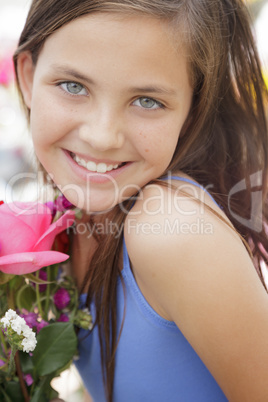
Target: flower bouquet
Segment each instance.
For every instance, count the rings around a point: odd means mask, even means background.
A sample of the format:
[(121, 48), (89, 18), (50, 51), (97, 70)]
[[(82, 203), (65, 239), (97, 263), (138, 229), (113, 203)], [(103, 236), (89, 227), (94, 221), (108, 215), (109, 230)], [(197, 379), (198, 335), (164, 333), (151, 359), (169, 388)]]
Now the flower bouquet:
[(51, 387), (51, 381), (70, 365), (77, 352), (77, 343), (76, 328), (90, 329), (92, 325), (91, 315), (88, 310), (80, 310), (77, 290), (72, 278), (65, 273), (64, 263), (68, 258), (68, 237), (66, 231), (75, 221), (75, 213), (77, 213), (62, 195), (52, 203), (43, 204), (37, 203), (25, 203), (7, 204), (1, 203), (0, 208), (0, 338), (1, 342), (0, 355), (0, 401), (11, 402), (45, 402), (57, 397), (58, 393)]

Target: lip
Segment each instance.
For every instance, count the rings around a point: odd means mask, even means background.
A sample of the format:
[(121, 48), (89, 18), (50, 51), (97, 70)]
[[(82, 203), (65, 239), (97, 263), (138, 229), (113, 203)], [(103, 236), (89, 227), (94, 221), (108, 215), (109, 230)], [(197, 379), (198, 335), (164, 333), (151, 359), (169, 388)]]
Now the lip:
[[(70, 165), (73, 172), (84, 181), (98, 183), (109, 183), (118, 176), (131, 166), (134, 162), (127, 162), (121, 167), (110, 171), (105, 173), (91, 172), (85, 168), (77, 164), (71, 156), (70, 154), (71, 152), (67, 150), (63, 150), (64, 153)], [(121, 164), (122, 162), (109, 161), (108, 159), (99, 161), (93, 158), (89, 160), (96, 162), (97, 163), (101, 163), (101, 162), (109, 164)], [(83, 159), (82, 154), (75, 154)], [(88, 161), (88, 157), (84, 159)]]

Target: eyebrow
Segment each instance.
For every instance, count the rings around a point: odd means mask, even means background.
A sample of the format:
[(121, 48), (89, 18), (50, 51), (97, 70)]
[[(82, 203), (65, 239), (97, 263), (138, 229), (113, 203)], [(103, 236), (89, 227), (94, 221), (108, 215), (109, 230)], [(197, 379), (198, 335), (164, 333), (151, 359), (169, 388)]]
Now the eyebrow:
[(170, 88), (166, 88), (156, 85), (155, 86), (141, 87), (132, 87), (129, 89), (133, 92), (144, 93), (150, 93), (161, 94), (166, 95), (173, 96), (177, 95), (176, 91)]
[(89, 83), (90, 84), (94, 84), (94, 81), (88, 77), (79, 72), (74, 69), (73, 69), (66, 65), (62, 65), (52, 64), (51, 68), (59, 73), (60, 73), (71, 76), (79, 80), (81, 80)]
[[(129, 91), (132, 92), (145, 93), (160, 94), (172, 96), (176, 96), (178, 94), (177, 93), (174, 89), (170, 88), (166, 88), (162, 86), (156, 85), (150, 85), (152, 86), (138, 87), (133, 87), (129, 88)], [(72, 68), (71, 68), (67, 65), (63, 65), (53, 64), (51, 67), (58, 72), (67, 75), (71, 76), (79, 80), (81, 80), (88, 83), (92, 85), (96, 85), (96, 83), (91, 79), (85, 75)]]

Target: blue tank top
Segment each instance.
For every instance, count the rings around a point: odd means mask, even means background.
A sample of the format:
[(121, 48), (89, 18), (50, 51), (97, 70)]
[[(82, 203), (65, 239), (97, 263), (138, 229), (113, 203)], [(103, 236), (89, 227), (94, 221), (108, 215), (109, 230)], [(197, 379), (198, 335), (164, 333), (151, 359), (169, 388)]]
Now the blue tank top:
[[(124, 303), (126, 303), (126, 310), (123, 328), (116, 352), (114, 387), (114, 402), (219, 402), (228, 401), (213, 377), (174, 322), (168, 321), (157, 314), (148, 303), (141, 292), (135, 280), (130, 267), (130, 263), (125, 242), (123, 242), (123, 267), (122, 274), (124, 282), (126, 300), (124, 300), (123, 286), (119, 278), (117, 286), (118, 295), (117, 310), (118, 326), (117, 331), (119, 332), (124, 312)], [(85, 386), (95, 402), (106, 402), (102, 376), (100, 349), (97, 327), (89, 334), (85, 331), (81, 331), (79, 337), (79, 348), (80, 358), (75, 363)], [(196, 183), (184, 178), (172, 176), (171, 179), (180, 180), (201, 187)], [(92, 306), (93, 321), (95, 317), (94, 304)], [(86, 295), (82, 295), (81, 302), (85, 303)], [(215, 202), (209, 193), (204, 189)]]

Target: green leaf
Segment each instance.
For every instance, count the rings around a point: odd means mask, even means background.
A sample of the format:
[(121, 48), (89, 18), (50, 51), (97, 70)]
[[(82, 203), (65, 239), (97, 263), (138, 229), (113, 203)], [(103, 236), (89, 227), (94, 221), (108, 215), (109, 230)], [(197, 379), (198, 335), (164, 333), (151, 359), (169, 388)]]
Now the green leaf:
[(32, 286), (26, 284), (17, 292), (16, 297), (16, 302), (17, 306), (21, 311), (23, 308), (29, 311), (31, 311), (33, 307), (33, 306), (36, 302), (36, 293)]
[(0, 386), (0, 401), (3, 402), (12, 402), (12, 400), (10, 398), (5, 392), (2, 386)]
[(41, 330), (37, 337), (37, 345), (34, 351), (33, 359), (35, 374), (42, 376), (50, 374), (64, 367), (73, 357), (77, 348), (77, 337), (75, 333), (73, 324), (69, 323), (63, 323), (60, 322), (51, 324)]
[(37, 387), (35, 390), (35, 391), (32, 398), (31, 397), (31, 402), (48, 402), (49, 400), (44, 394), (43, 388), (41, 387)]
[(15, 275), (11, 280), (8, 285), (10, 290), (10, 291), (17, 290), (21, 285), (24, 281), (24, 278), (21, 276)]
[(5, 314), (8, 309), (7, 291), (7, 286), (3, 286), (2, 289), (0, 286), (0, 315), (1, 317)]
[(51, 376), (46, 376), (41, 379), (34, 391), (33, 395), (31, 399), (31, 402), (46, 402), (58, 397), (58, 392), (53, 389), (50, 384), (50, 383), (54, 377), (54, 375), (49, 375)]
[(24, 398), (19, 383), (14, 381), (9, 381), (5, 390), (5, 392), (10, 398), (12, 402), (24, 402)]
[[(7, 372), (3, 371), (1, 367), (0, 372), (0, 384), (4, 382), (5, 382), (7, 376)], [(1, 384), (0, 386), (0, 391), (1, 389)], [(0, 400), (1, 402), (1, 398)]]
[(49, 282), (41, 279), (36, 276), (33, 274), (25, 274), (27, 275), (23, 275), (23, 277), (29, 280), (34, 283), (39, 284), (47, 284), (52, 283), (54, 282)]
[(50, 384), (47, 390), (47, 392), (49, 396), (49, 400), (55, 399), (58, 398), (59, 394), (56, 390), (51, 387), (51, 386)]
[(10, 281), (14, 276), (15, 275), (10, 274), (6, 274), (1, 271), (0, 272), (0, 285), (2, 285)]

